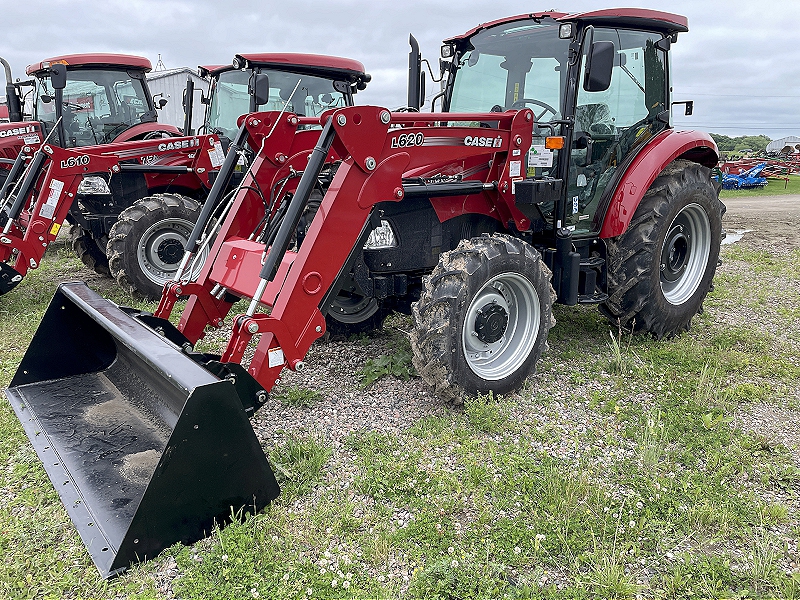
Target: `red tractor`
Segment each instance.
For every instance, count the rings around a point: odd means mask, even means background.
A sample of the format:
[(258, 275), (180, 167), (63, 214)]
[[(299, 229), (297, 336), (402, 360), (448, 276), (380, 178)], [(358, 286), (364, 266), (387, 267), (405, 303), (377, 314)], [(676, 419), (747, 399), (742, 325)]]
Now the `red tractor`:
[[(0, 222), (6, 242), (0, 241), (0, 295), (18, 283), (29, 268), (36, 268), (44, 251), (65, 220), (72, 224), (72, 246), (87, 266), (102, 274), (113, 276), (121, 286), (144, 297), (157, 298), (165, 282), (172, 278), (182, 258), (184, 245), (212, 187), (230, 141), (224, 124), (261, 105), (272, 106), (289, 96), (300, 80), (298, 97), (310, 111), (326, 108), (325, 100), (333, 106), (352, 106), (353, 94), (370, 80), (362, 64), (348, 59), (311, 55), (254, 55), (234, 59), (241, 67), (217, 67), (215, 77), (226, 81), (212, 85), (206, 135), (161, 139), (165, 132), (155, 123), (139, 123), (120, 134), (120, 124), (111, 125), (93, 113), (85, 114), (76, 108), (79, 100), (96, 112), (106, 110), (110, 102), (97, 90), (90, 101), (79, 95), (90, 82), (100, 81), (102, 73), (93, 68), (68, 70), (62, 62), (51, 62), (47, 72), (37, 65), (33, 71), (40, 74), (40, 88), (54, 94), (54, 99), (42, 100), (43, 92), (38, 92), (36, 104), (39, 115), (45, 114), (43, 106), (56, 105), (51, 121), (43, 117), (42, 124), (51, 139), (46, 147), (33, 152), (41, 140), (38, 122), (31, 126), (34, 137), (19, 135), (21, 143), (28, 141), (12, 167), (6, 194), (0, 198)], [(50, 215), (54, 185), (60, 185), (69, 178), (74, 188), (67, 185)], [(122, 98), (138, 106), (120, 87), (106, 86), (108, 97)], [(256, 98), (256, 86), (269, 75), (273, 83)], [(66, 123), (66, 146), (51, 141), (64, 133), (55, 124)], [(41, 218), (42, 223), (35, 219), (36, 231), (28, 226), (32, 214)], [(237, 180), (233, 171), (220, 189), (226, 190), (229, 179)], [(94, 140), (105, 144), (101, 147), (84, 145)], [(45, 215), (36, 215), (38, 205), (44, 206)], [(141, 64), (142, 82), (146, 59), (137, 59)], [(113, 171), (108, 157), (119, 162)], [(138, 143), (121, 139), (143, 138)], [(173, 126), (167, 133), (180, 135)], [(235, 157), (246, 164), (246, 155)], [(136, 80), (139, 91), (147, 89)], [(123, 114), (122, 103), (115, 114)]]
[[(710, 136), (670, 128), (669, 48), (688, 27), (685, 17), (646, 9), (615, 9), (576, 14), (533, 13), (495, 21), (445, 41), (442, 51), (442, 112), (414, 113), (420, 97), (419, 56), (411, 52), (410, 111), (393, 113), (380, 107), (338, 107), (313, 118), (265, 111), (241, 117), (237, 139), (246, 138), (256, 157), (227, 210), (213, 218), (207, 203), (188, 241), (183, 262), (154, 315), (117, 307), (79, 283), (61, 284), (6, 393), (49, 473), (59, 490), (100, 571), (107, 576), (179, 540), (198, 539), (214, 520), (231, 514), (231, 505), (262, 507), (280, 492), (247, 417), (264, 402), (284, 368), (300, 370), (311, 344), (324, 334), (334, 311), (346, 309), (352, 326), (376, 327), (388, 308), (411, 311), (415, 324), (412, 341), (418, 371), (442, 398), (516, 390), (534, 368), (553, 325), (552, 303), (594, 303), (615, 323), (660, 337), (686, 330), (710, 289), (719, 254), (722, 208), (710, 170), (718, 158)], [(233, 330), (221, 356), (193, 349), (208, 328), (221, 327), (228, 320)], [(189, 298), (176, 328), (167, 319), (179, 298)], [(208, 248), (208, 260), (197, 270), (190, 261)], [(244, 313), (230, 317), (235, 302), (244, 299)], [(319, 189), (325, 192), (317, 208), (311, 202)], [(313, 213), (301, 237), (298, 226)]]
[[(10, 66), (2, 58), (6, 76), (6, 103), (8, 108), (9, 124), (0, 124), (0, 152), (5, 168), (0, 170), (0, 179), (5, 180), (10, 167), (25, 145), (36, 144), (59, 124), (53, 142), (65, 148), (90, 146), (169, 135), (179, 135), (179, 130), (173, 126), (157, 123), (157, 110), (167, 103), (166, 98), (155, 103), (147, 85), (145, 74), (152, 69), (150, 61), (142, 57), (117, 54), (76, 54), (53, 57), (28, 66), (25, 72), (33, 78), (20, 82), (13, 82)], [(54, 68), (58, 77), (66, 76), (65, 87), (56, 89), (50, 79)], [(26, 105), (30, 107), (31, 113), (25, 114)]]

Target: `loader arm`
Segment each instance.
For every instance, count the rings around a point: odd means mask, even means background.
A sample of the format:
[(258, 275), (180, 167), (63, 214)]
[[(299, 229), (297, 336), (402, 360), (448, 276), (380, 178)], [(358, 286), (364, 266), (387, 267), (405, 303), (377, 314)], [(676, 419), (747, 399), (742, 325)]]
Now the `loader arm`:
[[(221, 164), (224, 157), (218, 136), (206, 135), (127, 142), (96, 148), (65, 149), (51, 144), (43, 144), (33, 154), (13, 195), (4, 200), (3, 206), (7, 219), (2, 226), (0, 238), (0, 296), (14, 288), (30, 269), (37, 269), (47, 248), (56, 238), (68, 214), (73, 210), (83, 177), (89, 175), (102, 175), (107, 183), (114, 174), (129, 172), (143, 173), (148, 180), (148, 188), (180, 186), (211, 188), (209, 173)], [(23, 166), (25, 151), (11, 169)]]
[[(294, 208), (294, 221), (289, 217), (291, 206), (269, 251), (250, 236), (264, 215), (263, 204), (247, 185), (242, 187), (212, 249), (211, 256), (196, 283), (176, 282), (167, 286), (156, 316), (167, 318), (177, 296), (190, 296), (178, 327), (193, 344), (201, 337), (206, 326), (219, 326), (236, 298), (256, 299), (251, 305), (269, 309), (269, 313), (253, 310), (234, 318), (233, 331), (221, 362), (241, 362), (252, 336), (262, 334), (247, 371), (269, 392), (284, 367), (299, 369), (310, 345), (326, 331), (322, 308), (340, 274), (349, 269), (350, 256), (370, 231), (369, 218), (375, 203), (401, 200), (408, 195), (480, 197), (502, 223), (513, 222), (519, 230), (528, 230), (530, 221), (514, 206), (512, 169), (517, 168), (508, 156), (523, 156), (531, 144), (531, 110), (481, 115), (448, 115), (454, 121), (496, 121), (498, 129), (437, 126), (441, 115), (391, 113), (379, 107), (350, 107), (327, 113), (319, 119), (299, 118), (298, 124), (329, 122), (310, 157), (304, 131), (293, 132), (289, 121), (276, 127), (253, 166), (252, 179), (271, 186), (288, 171), (304, 169), (290, 203)], [(482, 156), (490, 165), (486, 181), (474, 180), (437, 184), (403, 183), (403, 174), (427, 166), (465, 163)], [(339, 157), (343, 159), (298, 252), (285, 249), (322, 166)], [(252, 130), (251, 143), (258, 148), (264, 131)], [(272, 123), (275, 117), (250, 115), (251, 122)], [(314, 154), (319, 156), (314, 169), (311, 164)]]

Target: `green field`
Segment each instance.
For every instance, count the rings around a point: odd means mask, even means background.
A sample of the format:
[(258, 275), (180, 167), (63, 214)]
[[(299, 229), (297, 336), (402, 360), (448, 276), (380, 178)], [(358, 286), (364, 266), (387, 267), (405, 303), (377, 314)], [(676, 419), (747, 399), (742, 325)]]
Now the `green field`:
[[(177, 545), (112, 582), (102, 582), (7, 400), (0, 398), (0, 598), (218, 598), (222, 599), (335, 598), (794, 598), (800, 596), (796, 564), (800, 521), (797, 510), (799, 473), (792, 450), (770, 435), (745, 427), (749, 413), (767, 408), (796, 409), (800, 379), (800, 272), (795, 264), (739, 245), (725, 248), (714, 289), (689, 333), (664, 341), (618, 333), (591, 307), (556, 307), (549, 352), (521, 392), (507, 397), (480, 397), (459, 408), (444, 407), (395, 432), (366, 427), (346, 436), (340, 445), (287, 419), (283, 439), (264, 447), (281, 480), (283, 495), (260, 515), (240, 519), (192, 547)], [(0, 388), (8, 385), (58, 281), (87, 275), (67, 247), (58, 244), (16, 290), (0, 299)], [(389, 328), (342, 345), (375, 375), (376, 355), (406, 356), (408, 319), (393, 317)], [(285, 388), (274, 399), (300, 415), (319, 409), (330, 399), (313, 389)], [(134, 302), (97, 277), (91, 285), (120, 304)], [(344, 381), (345, 392), (356, 396), (370, 391)], [(388, 380), (399, 395), (407, 382)]]

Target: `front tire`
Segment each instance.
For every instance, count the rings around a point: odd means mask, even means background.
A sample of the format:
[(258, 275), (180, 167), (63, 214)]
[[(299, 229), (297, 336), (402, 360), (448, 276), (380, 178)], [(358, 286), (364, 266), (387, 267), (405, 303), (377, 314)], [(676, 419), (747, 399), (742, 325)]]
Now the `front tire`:
[(537, 251), (524, 241), (502, 234), (461, 241), (456, 250), (441, 254), (438, 266), (425, 278), (421, 298), (411, 307), (416, 329), (411, 333), (415, 367), (426, 382), (433, 387), (436, 394), (445, 400), (459, 402), (466, 395), (490, 392), (504, 394), (518, 389), (533, 370), (542, 352), (546, 349), (548, 332), (555, 323), (552, 312), (555, 294), (551, 285), (551, 274)]
[(608, 285), (609, 298), (600, 309), (611, 321), (631, 330), (651, 333), (657, 338), (674, 335), (690, 328), (692, 318), (701, 310), (703, 302), (710, 289), (718, 262), (722, 229), (721, 218), (723, 210), (709, 168), (686, 160), (676, 160), (661, 172), (643, 198), (625, 232), (607, 243)]
[(122, 288), (135, 296), (151, 300), (160, 298), (164, 284), (173, 279), (183, 257), (185, 246), (200, 212), (200, 205), (192, 199), (176, 194), (159, 194), (139, 200), (121, 212), (109, 235), (108, 254), (111, 274)]
[(70, 236), (71, 246), (84, 265), (95, 272), (99, 274), (107, 277), (111, 276), (108, 259), (104, 251), (107, 244), (98, 243), (93, 237), (90, 232), (79, 225), (73, 224), (70, 229)]

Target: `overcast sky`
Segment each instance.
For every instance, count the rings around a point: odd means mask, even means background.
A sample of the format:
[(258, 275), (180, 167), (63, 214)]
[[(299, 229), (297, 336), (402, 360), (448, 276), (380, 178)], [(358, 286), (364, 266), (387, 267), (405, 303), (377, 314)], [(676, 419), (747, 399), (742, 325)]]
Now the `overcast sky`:
[(349, 0), (272, 2), (261, 0), (34, 0), (19, 2), (2, 0), (0, 55), (10, 62), (15, 77), (24, 77), (25, 66), (53, 55), (84, 52), (118, 52), (147, 56), (155, 66), (159, 53), (167, 68), (229, 62), (237, 52), (305, 52), (340, 55), (360, 60), (374, 79), (365, 92), (358, 94), (357, 103), (395, 107), (405, 103), (409, 32), (419, 40), (423, 54), (436, 65), (441, 39), (463, 32), (480, 23), (528, 11), (556, 9), (567, 13), (626, 5), (652, 8), (687, 15), (690, 31), (680, 37), (672, 52), (674, 100), (694, 99), (695, 114), (687, 119), (676, 108), (676, 125), (735, 136), (763, 133), (774, 139), (800, 133), (800, 49), (796, 33), (800, 18), (800, 1), (706, 0), (639, 0), (623, 3), (582, 0), (548, 0), (542, 5), (532, 1), (474, 2)]

